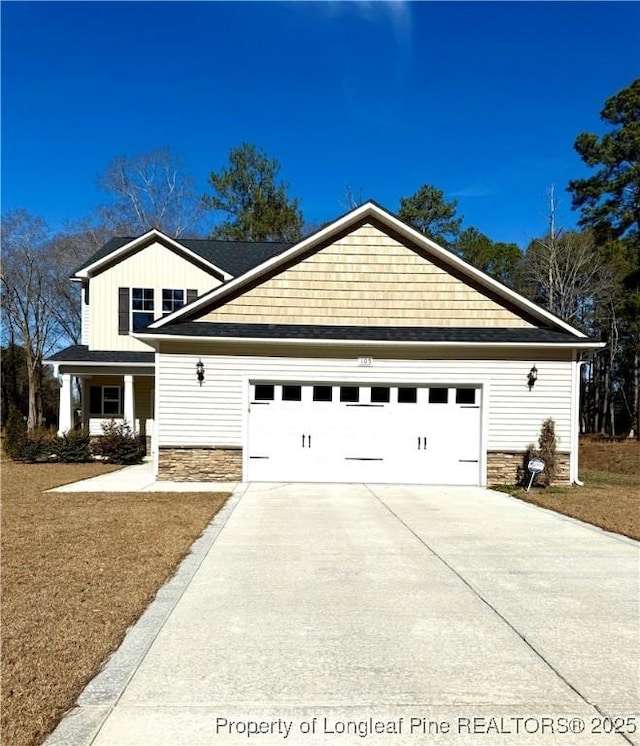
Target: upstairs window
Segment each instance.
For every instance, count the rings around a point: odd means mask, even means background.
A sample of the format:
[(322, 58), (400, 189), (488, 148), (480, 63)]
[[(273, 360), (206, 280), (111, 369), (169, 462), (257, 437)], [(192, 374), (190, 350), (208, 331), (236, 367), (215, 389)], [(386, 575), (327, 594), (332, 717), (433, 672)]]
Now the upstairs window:
[(183, 289), (162, 289), (162, 315), (165, 316), (177, 310), (183, 306), (185, 293)]
[(131, 295), (132, 319), (132, 323), (131, 327), (133, 331), (137, 331), (146, 327), (154, 321), (154, 292), (153, 288), (132, 288)]
[(140, 288), (118, 287), (118, 334), (125, 335), (143, 329), (159, 318), (163, 317), (196, 300), (199, 292), (195, 289), (178, 289), (168, 288), (158, 289), (158, 303), (155, 302), (155, 288)]

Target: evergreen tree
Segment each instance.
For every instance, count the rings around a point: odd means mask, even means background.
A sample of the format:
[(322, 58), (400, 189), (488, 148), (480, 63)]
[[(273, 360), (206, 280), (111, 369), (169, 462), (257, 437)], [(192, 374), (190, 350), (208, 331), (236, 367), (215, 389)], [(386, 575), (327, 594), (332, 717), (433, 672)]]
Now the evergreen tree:
[(229, 152), (229, 165), (218, 172), (212, 172), (208, 180), (215, 194), (203, 196), (204, 202), (210, 209), (222, 212), (230, 216), (215, 228), (210, 237), (231, 240), (264, 241), (297, 241), (301, 236), (303, 220), (297, 199), (287, 197), (288, 184), (276, 180), (281, 167), (276, 159), (269, 158), (265, 153), (249, 143), (244, 143)]

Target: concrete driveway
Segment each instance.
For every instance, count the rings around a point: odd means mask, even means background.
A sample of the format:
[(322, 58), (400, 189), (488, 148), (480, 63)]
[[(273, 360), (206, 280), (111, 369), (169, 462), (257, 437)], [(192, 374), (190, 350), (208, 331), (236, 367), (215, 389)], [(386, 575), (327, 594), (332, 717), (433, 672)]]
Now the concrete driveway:
[(73, 714), (65, 719), (49, 743), (93, 743), (99, 746), (206, 744), (611, 744), (640, 743), (640, 545), (479, 488), (437, 488), (367, 485), (300, 485), (254, 484), (241, 487), (172, 583), (165, 588), (100, 676), (87, 688)]

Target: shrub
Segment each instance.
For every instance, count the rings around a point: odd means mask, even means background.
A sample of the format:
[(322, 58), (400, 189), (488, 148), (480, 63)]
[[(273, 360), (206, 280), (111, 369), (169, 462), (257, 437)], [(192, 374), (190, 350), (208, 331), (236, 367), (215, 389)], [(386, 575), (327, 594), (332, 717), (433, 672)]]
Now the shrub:
[(3, 447), (6, 454), (13, 460), (21, 460), (27, 436), (27, 427), (23, 416), (19, 410), (15, 407), (11, 406), (5, 428), (3, 442)]
[(50, 433), (47, 430), (39, 429), (27, 434), (23, 443), (22, 450), (22, 456), (15, 460), (23, 461), (29, 463), (33, 463), (50, 460), (52, 440)]
[(545, 467), (543, 472), (536, 476), (534, 484), (550, 487), (556, 479), (556, 456), (557, 442), (555, 434), (555, 424), (553, 418), (548, 418), (543, 422), (538, 442), (538, 448), (533, 444), (529, 444), (524, 455), (523, 468), (523, 484), (528, 484), (531, 476), (528, 470), (528, 462), (534, 458), (539, 458), (543, 460)]
[(545, 464), (545, 470), (541, 475), (541, 481), (547, 486), (551, 486), (555, 480), (556, 476), (556, 465), (557, 443), (555, 432), (555, 424), (553, 418), (548, 418), (543, 422), (539, 439), (539, 457), (542, 458)]
[(93, 455), (90, 440), (90, 435), (85, 431), (74, 431), (72, 430), (54, 438), (51, 443), (51, 454), (56, 457), (58, 461), (66, 463), (75, 463), (88, 462), (93, 460)]
[(102, 456), (104, 462), (127, 465), (141, 463), (145, 455), (145, 437), (134, 435), (129, 425), (124, 421), (110, 420), (102, 425), (103, 435), (99, 438), (94, 447), (95, 454)]

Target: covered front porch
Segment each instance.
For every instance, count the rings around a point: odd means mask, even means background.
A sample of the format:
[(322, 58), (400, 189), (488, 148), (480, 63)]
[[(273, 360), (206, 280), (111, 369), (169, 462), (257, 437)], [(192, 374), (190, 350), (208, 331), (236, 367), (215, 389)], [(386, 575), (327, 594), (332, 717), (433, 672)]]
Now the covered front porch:
[(60, 382), (59, 397), (59, 434), (80, 428), (95, 436), (101, 436), (103, 424), (113, 419), (124, 421), (129, 425), (134, 433), (146, 437), (148, 453), (155, 451), (155, 370), (154, 353), (92, 352), (85, 346), (77, 345), (54, 355), (47, 362), (54, 366), (54, 373)]

